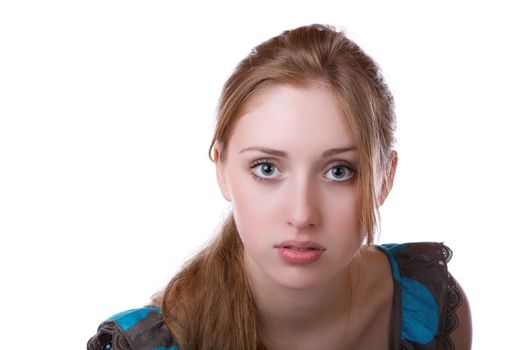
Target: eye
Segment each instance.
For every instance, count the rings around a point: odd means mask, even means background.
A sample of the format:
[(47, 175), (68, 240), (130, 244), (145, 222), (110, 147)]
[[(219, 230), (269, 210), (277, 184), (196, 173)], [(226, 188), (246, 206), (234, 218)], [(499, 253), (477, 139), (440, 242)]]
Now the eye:
[(274, 176), (271, 175), (274, 174), (278, 171), (276, 165), (271, 162), (267, 160), (259, 160), (250, 165), (250, 168), (253, 169), (252, 174), (253, 178), (258, 181), (272, 181), (280, 175)]
[[(331, 180), (339, 182), (344, 182), (348, 181), (354, 177), (355, 175), (355, 171), (351, 166), (347, 165), (344, 163), (339, 163), (329, 169), (327, 177)], [(332, 176), (334, 177), (329, 177)]]

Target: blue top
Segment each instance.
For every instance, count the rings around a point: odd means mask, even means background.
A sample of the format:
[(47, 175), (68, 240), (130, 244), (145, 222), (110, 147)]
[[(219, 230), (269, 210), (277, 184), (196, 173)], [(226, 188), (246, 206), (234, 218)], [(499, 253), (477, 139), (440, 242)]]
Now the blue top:
[[(449, 335), (459, 324), (455, 312), (461, 302), (461, 295), (458, 291), (453, 279), (448, 272), (447, 264), (452, 254), (451, 250), (441, 243), (424, 243), (388, 244), (376, 246), (389, 258), (394, 285), (393, 315), (392, 330), (393, 348), (397, 350), (410, 349), (423, 349), (427, 350), (452, 348)], [(119, 313), (109, 318), (100, 325), (97, 333), (88, 341), (87, 350), (179, 350), (162, 318), (162, 312), (158, 307), (148, 306)]]

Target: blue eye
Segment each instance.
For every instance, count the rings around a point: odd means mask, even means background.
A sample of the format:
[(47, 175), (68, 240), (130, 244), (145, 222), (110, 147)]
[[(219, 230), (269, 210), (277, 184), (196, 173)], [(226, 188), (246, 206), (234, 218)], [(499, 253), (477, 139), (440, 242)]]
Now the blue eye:
[(339, 163), (330, 169), (327, 173), (333, 175), (334, 178), (332, 178), (328, 177), (332, 180), (339, 182), (343, 182), (348, 181), (354, 177), (355, 175), (355, 170), (348, 166), (343, 163)]
[(258, 181), (270, 181), (274, 180), (277, 176), (271, 176), (275, 171), (277, 169), (276, 165), (272, 163), (267, 160), (261, 160), (253, 163), (250, 168), (255, 170), (252, 173), (253, 178)]

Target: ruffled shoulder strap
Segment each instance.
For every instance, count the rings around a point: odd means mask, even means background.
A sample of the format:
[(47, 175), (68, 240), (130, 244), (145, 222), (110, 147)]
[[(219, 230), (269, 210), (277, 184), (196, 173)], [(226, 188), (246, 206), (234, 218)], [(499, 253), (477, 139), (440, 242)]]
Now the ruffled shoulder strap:
[(173, 340), (167, 327), (163, 321), (160, 308), (150, 306), (141, 308), (128, 310), (114, 315), (99, 325), (97, 333), (87, 342), (87, 350), (179, 350)]
[(419, 243), (393, 244), (385, 244), (377, 247), (388, 256), (394, 282), (394, 334), (396, 346), (395, 350), (410, 349), (423, 349), (427, 350), (436, 349), (447, 349), (451, 348), (447, 333), (450, 329), (450, 316), (449, 285), (453, 280), (448, 271), (447, 265), (452, 255), (452, 251), (442, 243), (426, 242)]

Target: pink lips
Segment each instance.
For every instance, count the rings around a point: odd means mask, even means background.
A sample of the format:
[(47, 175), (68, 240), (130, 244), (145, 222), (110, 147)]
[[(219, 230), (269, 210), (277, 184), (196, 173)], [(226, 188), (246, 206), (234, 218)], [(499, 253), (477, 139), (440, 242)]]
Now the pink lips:
[(291, 241), (293, 240), (283, 242), (275, 246), (278, 250), (279, 255), (287, 262), (291, 264), (309, 264), (314, 262), (318, 260), (321, 256), (323, 252), (326, 248), (321, 245), (314, 242), (308, 241)]

